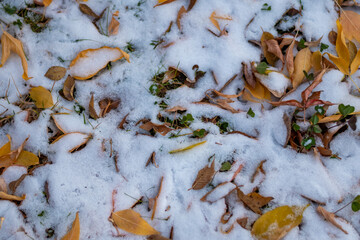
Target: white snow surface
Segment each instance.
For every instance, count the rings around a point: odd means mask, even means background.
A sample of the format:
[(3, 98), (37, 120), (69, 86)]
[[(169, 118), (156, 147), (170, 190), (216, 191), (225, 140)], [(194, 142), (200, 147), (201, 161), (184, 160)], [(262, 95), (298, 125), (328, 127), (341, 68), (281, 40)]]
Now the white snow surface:
[[(29, 136), (25, 150), (46, 155), (52, 163), (36, 169), (32, 176), (27, 176), (15, 192), (16, 196), (27, 195), (20, 207), (9, 201), (0, 200), (0, 216), (5, 218), (0, 233), (0, 239), (46, 239), (46, 229), (53, 228), (55, 233), (52, 239), (61, 239), (72, 225), (76, 212), (80, 213), (81, 239), (118, 239), (116, 230), (108, 219), (112, 210), (112, 194), (115, 189), (115, 211), (128, 209), (143, 195), (144, 203), (133, 208), (163, 236), (168, 237), (173, 226), (174, 240), (199, 239), (252, 239), (251, 233), (237, 224), (230, 234), (222, 234), (219, 228), (219, 221), (226, 208), (225, 199), (214, 195), (212, 203), (199, 201), (212, 187), (188, 191), (200, 169), (207, 165), (209, 157), (215, 154), (215, 169), (219, 170), (222, 163), (232, 159), (236, 161), (229, 172), (218, 172), (211, 183), (213, 187), (230, 180), (241, 162), (244, 166), (233, 182), (246, 194), (258, 185), (260, 194), (274, 198), (265, 211), (284, 205), (305, 205), (309, 202), (302, 195), (326, 203), (326, 210), (334, 211), (342, 207), (360, 193), (360, 145), (359, 130), (340, 133), (331, 143), (331, 148), (342, 160), (322, 157), (323, 165), (316, 160), (312, 152), (304, 154), (282, 146), (286, 136), (283, 114), (293, 111), (293, 107), (284, 106), (271, 109), (267, 104), (264, 111), (259, 103), (244, 103), (236, 100), (231, 106), (244, 111), (236, 114), (213, 106), (192, 104), (202, 99), (207, 89), (219, 89), (227, 80), (240, 71), (242, 62), (260, 60), (261, 50), (247, 41), (259, 40), (263, 30), (278, 36), (274, 26), (288, 8), (300, 8), (298, 0), (198, 0), (193, 9), (181, 18), (182, 31), (176, 27), (176, 15), (182, 5), (188, 6), (189, 1), (180, 0), (154, 8), (157, 0), (90, 0), (85, 2), (98, 14), (109, 5), (111, 11), (119, 11), (120, 28), (117, 35), (108, 37), (100, 34), (88, 17), (80, 12), (76, 0), (55, 0), (46, 10), (46, 17), (51, 18), (47, 28), (41, 33), (34, 33), (26, 23), (21, 30), (12, 24), (5, 30), (22, 41), (28, 59), (30, 80), (26, 82), (21, 78), (22, 70), (19, 57), (13, 54), (0, 70), (0, 112), (16, 113), (13, 122), (0, 128), (0, 147), (7, 142), (6, 133), (11, 135), (15, 149)], [(196, 64), (207, 74), (197, 82), (196, 88), (182, 87), (168, 92), (165, 98), (170, 108), (181, 104), (194, 118), (191, 129), (203, 128), (207, 130), (206, 143), (186, 152), (169, 154), (171, 150), (187, 146), (199, 141), (185, 136), (169, 139), (170, 135), (151, 137), (135, 133), (144, 131), (134, 124), (145, 117), (158, 124), (157, 114), (163, 110), (155, 103), (162, 100), (148, 92), (154, 73), (166, 70), (168, 66), (178, 66), (193, 80), (194, 74), (192, 67)], [(98, 101), (105, 98), (122, 99), (119, 107), (98, 120), (89, 119), (84, 123), (84, 117), (73, 111), (75, 102), (66, 101), (58, 93), (67, 77), (55, 83), (44, 76), (50, 66), (61, 66), (68, 68), (71, 61), (82, 50), (104, 46), (125, 48), (130, 41), (136, 49), (130, 55), (131, 64), (123, 60), (112, 63), (111, 70), (103, 70), (89, 81), (76, 81), (76, 101), (86, 108), (85, 113), (88, 119), (88, 106), (91, 95), (94, 94), (95, 108), (99, 113)], [(301, 227), (296, 227), (285, 236), (284, 240), (329, 239), (359, 239), (360, 215), (348, 207), (336, 213), (350, 223), (338, 221), (349, 234), (345, 234), (318, 215), (315, 203), (305, 211)], [(334, 53), (334, 46), (327, 41), (328, 32), (336, 29), (337, 14), (333, 0), (302, 0), (303, 14), (298, 23), (308, 41), (323, 37), (322, 41), (330, 46), (328, 50)], [(31, 86), (42, 86), (50, 90), (54, 84), (52, 95), (58, 102), (57, 108), (44, 110), (39, 118), (31, 123), (25, 122), (26, 114), (14, 105), (19, 94), (27, 94)], [(354, 94), (353, 83), (342, 80), (343, 74), (336, 70), (324, 74), (323, 81), (313, 91), (322, 91), (322, 99), (336, 103), (352, 104), (359, 112), (360, 100)], [(70, 115), (56, 115), (59, 124), (68, 132), (80, 132), (93, 135), (85, 148), (72, 154), (67, 151), (83, 141), (83, 136), (69, 135), (50, 146), (48, 129), (52, 111), (70, 109)], [(201, 122), (201, 116), (213, 117), (219, 115), (232, 129), (259, 136), (257, 141), (238, 134), (223, 135), (214, 124)], [(219, 15), (230, 15), (233, 21), (219, 21), (221, 28), (227, 23), (228, 36), (216, 37), (206, 29), (216, 30), (208, 18), (214, 10)], [(259, 217), (234, 198), (233, 216), (229, 219), (229, 226), (239, 218), (247, 216), (252, 223)], [(148, 198), (155, 198), (161, 177), (165, 177), (154, 220), (150, 219), (152, 212), (147, 209)], [(173, 20), (173, 28), (164, 39), (175, 44), (167, 48), (152, 48), (151, 41), (159, 38)], [(18, 179), (26, 170), (21, 167), (10, 167), (2, 175), (7, 183)], [(237, 78), (224, 90), (225, 94), (236, 94), (243, 86), (243, 80)], [(263, 165), (266, 175), (261, 174), (251, 183), (251, 176), (262, 160), (267, 160)], [(17, 15), (7, 15), (0, 6), (0, 19), (8, 24), (17, 20)], [(309, 84), (305, 83), (285, 99), (300, 99), (300, 94)], [(23, 7), (28, 0), (3, 0), (2, 3)], [(110, 138), (113, 148), (118, 154), (117, 166), (120, 172), (116, 172), (114, 160), (110, 155)], [(151, 164), (145, 168), (146, 161), (154, 150), (158, 168)], [(142, 236), (138, 236), (119, 230), (124, 239), (147, 239)], [(116, 128), (126, 114), (128, 122), (124, 130)], [(265, 2), (272, 7), (272, 11), (260, 11)], [(45, 182), (48, 183), (49, 201), (44, 197)], [(246, 113), (250, 106), (256, 115), (253, 119)], [(216, 72), (219, 86), (213, 80), (210, 71)], [(336, 113), (337, 105), (328, 109), (328, 114)], [(277, 89), (282, 89), (285, 85), (273, 85)], [(106, 152), (101, 149), (105, 138)], [(360, 84), (356, 73), (352, 78)], [(226, 190), (232, 190), (229, 183)]]

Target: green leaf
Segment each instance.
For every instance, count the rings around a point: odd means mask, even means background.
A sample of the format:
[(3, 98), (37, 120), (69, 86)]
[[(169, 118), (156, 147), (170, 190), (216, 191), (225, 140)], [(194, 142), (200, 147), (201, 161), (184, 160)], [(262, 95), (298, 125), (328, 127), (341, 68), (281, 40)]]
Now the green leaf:
[(217, 125), (219, 127), (220, 131), (220, 133), (228, 132), (229, 131), (228, 127), (230, 125), (226, 122), (220, 122), (222, 123), (218, 122)]
[(305, 74), (306, 79), (311, 81), (314, 80), (314, 74), (312, 73), (308, 74), (305, 70), (303, 70), (304, 76)]
[(256, 67), (257, 72), (261, 74), (265, 74), (266, 70), (268, 67), (267, 63), (263, 62), (259, 63)]
[(15, 6), (10, 6), (9, 4), (5, 4), (4, 6), (3, 4), (3, 8), (6, 13), (10, 15), (12, 15), (16, 13), (17, 9)]
[(344, 117), (348, 116), (351, 113), (355, 111), (355, 108), (353, 106), (349, 105), (340, 104), (338, 107), (339, 111), (343, 116)]
[(320, 48), (320, 52), (321, 52), (329, 47), (329, 45), (321, 43)]
[(299, 41), (298, 46), (300, 49), (306, 48), (305, 44), (305, 40), (303, 38)]
[(324, 115), (325, 113), (325, 111), (323, 107), (318, 105), (319, 106), (315, 106), (315, 108), (316, 112), (320, 114), (320, 115)]
[(202, 138), (205, 136), (205, 129), (197, 129), (199, 130), (195, 130), (193, 133), (194, 138), (195, 137)]
[(294, 131), (299, 131), (300, 130), (300, 126), (295, 123), (293, 123), (292, 127)]
[(266, 3), (264, 4), (263, 5), (261, 10), (266, 11), (270, 11), (271, 10), (271, 6), (270, 6)]
[(312, 137), (307, 137), (309, 138), (304, 138), (301, 143), (302, 146), (307, 150), (308, 150), (312, 147), (315, 146), (315, 139)]
[(231, 163), (227, 161), (225, 162), (223, 162), (221, 168), (220, 167), (220, 172), (222, 172), (229, 171), (231, 168)]
[(320, 125), (314, 125), (313, 128), (313, 132), (316, 133), (321, 133), (322, 131), (322, 129), (318, 126)]
[(313, 125), (316, 125), (319, 121), (319, 119), (317, 115), (315, 113), (311, 118), (310, 120)]
[(360, 195), (357, 195), (352, 202), (352, 203), (351, 207), (354, 212), (356, 212), (360, 210)]
[(255, 116), (255, 114), (251, 108), (250, 108), (247, 113), (247, 115), (251, 116), (253, 119)]

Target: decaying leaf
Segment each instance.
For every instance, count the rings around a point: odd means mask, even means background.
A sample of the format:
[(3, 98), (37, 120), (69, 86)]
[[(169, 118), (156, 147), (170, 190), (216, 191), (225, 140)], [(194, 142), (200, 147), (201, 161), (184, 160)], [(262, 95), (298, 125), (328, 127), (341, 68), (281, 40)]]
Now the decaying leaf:
[(154, 199), (153, 210), (151, 218), (151, 220), (153, 220), (155, 216), (157, 206), (157, 202), (162, 189), (163, 181), (164, 177), (161, 177), (159, 190), (155, 198)]
[(203, 142), (196, 143), (186, 147), (178, 149), (173, 150), (168, 153), (172, 154), (177, 153), (189, 150), (193, 148), (203, 144), (207, 142), (205, 141), (201, 141)]
[(229, 194), (236, 189), (236, 185), (230, 182), (223, 182), (207, 193), (199, 200), (204, 201), (206, 201), (211, 203), (223, 198)]
[(114, 62), (123, 58), (125, 58), (129, 63), (129, 55), (123, 51), (119, 48), (113, 48), (105, 46), (97, 49), (89, 49), (81, 51), (70, 64), (70, 72), (73, 77), (78, 80), (85, 80), (90, 78), (96, 75), (101, 69), (105, 68), (108, 62)]
[(289, 74), (289, 76), (292, 76), (294, 72), (294, 62), (293, 51), (295, 43), (295, 39), (293, 39), (290, 45), (287, 49), (285, 55), (285, 64)]
[(268, 39), (270, 40), (266, 40), (265, 43), (267, 47), (267, 50), (268, 52), (273, 54), (278, 58), (284, 63), (284, 58), (278, 42), (274, 39)]
[(259, 240), (278, 240), (285, 236), (289, 231), (300, 224), (302, 220), (303, 213), (308, 206), (299, 207), (301, 206), (284, 206), (278, 207), (264, 214), (259, 218), (258, 218), (254, 224), (251, 232), (254, 237)]
[(0, 192), (8, 193), (6, 192), (8, 192), (7, 185), (3, 177), (1, 175), (0, 177)]
[(270, 65), (274, 66), (277, 59), (277, 56), (273, 54), (273, 53), (269, 51), (268, 46), (266, 43), (268, 41), (272, 39), (274, 39), (274, 37), (271, 33), (267, 32), (263, 32), (261, 39), (261, 47), (263, 51), (265, 57), (267, 61)]
[(168, 128), (169, 124), (157, 124), (153, 123), (150, 121), (147, 122), (140, 126), (140, 128), (144, 130), (149, 131), (153, 129), (156, 133), (157, 132), (163, 136), (164, 136), (169, 132), (173, 130), (174, 129)]
[(94, 107), (94, 97), (92, 94), (91, 97), (89, 104), (89, 113), (91, 118), (95, 119), (95, 120), (99, 118), (99, 116), (98, 116)]
[(212, 179), (215, 173), (215, 162), (214, 159), (210, 167), (208, 165), (203, 168), (198, 172), (197, 176), (190, 189), (199, 190), (205, 187)]
[(80, 238), (80, 227), (79, 214), (77, 211), (75, 219), (70, 230), (67, 233), (62, 239), (63, 240), (79, 240)]
[(99, 115), (99, 117), (103, 117), (112, 110), (116, 109), (119, 105), (120, 104), (120, 100), (114, 100), (109, 98), (105, 98), (105, 99), (100, 100), (98, 104), (99, 104), (99, 109), (100, 107), (101, 111)]
[(1, 37), (2, 53), (2, 55), (0, 67), (2, 67), (5, 63), (9, 57), (11, 53), (12, 52), (16, 53), (21, 59), (21, 61), (24, 73), (23, 73), (22, 77), (24, 80), (28, 80), (32, 78), (28, 76), (28, 66), (25, 54), (23, 48), (22, 42), (12, 36), (7, 32), (3, 30), (3, 33)]
[(336, 219), (336, 215), (333, 213), (329, 212), (322, 207), (323, 206), (318, 206), (317, 211), (319, 213), (328, 221), (336, 227), (342, 231), (346, 234), (348, 234), (348, 232), (342, 228), (342, 226), (336, 222), (335, 217)]
[(62, 92), (64, 97), (69, 101), (73, 101), (75, 99), (74, 96), (75, 83), (75, 79), (69, 75), (66, 79), (64, 83), (63, 90)]
[(304, 71), (308, 73), (311, 68), (311, 57), (312, 55), (310, 50), (308, 47), (299, 51), (295, 57), (294, 64), (294, 72), (291, 76), (291, 79), (293, 84), (293, 88), (296, 89), (302, 82), (305, 77), (304, 72)]
[(49, 70), (45, 73), (45, 77), (46, 77), (52, 80), (57, 81), (61, 79), (65, 76), (66, 72), (66, 68), (59, 66), (53, 66), (48, 69)]
[(117, 212), (113, 212), (111, 215), (111, 219), (117, 227), (125, 231), (138, 235), (155, 235), (160, 233), (157, 231), (146, 222), (140, 215), (140, 214), (131, 209), (125, 209), (127, 210), (122, 210)]
[(0, 199), (2, 200), (17, 201), (21, 201), (25, 199), (26, 197), (26, 195), (24, 195), (21, 197), (16, 196), (8, 194), (4, 192), (0, 191)]
[(45, 88), (41, 86), (37, 86), (39, 87), (34, 87), (29, 90), (30, 98), (34, 100), (37, 108), (49, 108), (53, 106), (54, 105), (52, 97), (51, 92)]
[(98, 18), (99, 16), (95, 13), (93, 11), (88, 5), (84, 4), (79, 4), (79, 8), (81, 12), (89, 16), (94, 18)]
[(255, 192), (252, 192), (246, 195), (238, 188), (237, 189), (237, 194), (239, 199), (254, 212), (258, 214), (262, 214), (260, 208), (263, 207), (269, 203), (273, 198), (274, 197), (265, 197)]
[(352, 39), (356, 39), (359, 43), (360, 41), (360, 15), (354, 11), (342, 10), (341, 13), (339, 20), (343, 28), (343, 32), (346, 38), (351, 41)]
[(177, 16), (176, 22), (179, 30), (181, 30), (181, 19), (183, 15), (187, 12), (184, 6), (182, 6), (179, 10)]

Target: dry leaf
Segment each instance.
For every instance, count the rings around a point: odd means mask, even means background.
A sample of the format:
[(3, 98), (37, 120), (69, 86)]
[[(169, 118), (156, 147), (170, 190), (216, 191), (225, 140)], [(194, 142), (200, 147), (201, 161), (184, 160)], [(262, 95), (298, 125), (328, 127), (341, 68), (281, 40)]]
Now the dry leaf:
[(187, 110), (187, 109), (183, 107), (179, 106), (175, 106), (175, 107), (168, 109), (165, 110), (165, 112), (173, 113), (174, 112), (179, 112), (177, 111), (182, 112)]
[(182, 6), (179, 10), (177, 16), (176, 22), (179, 30), (181, 30), (181, 19), (183, 15), (183, 14), (187, 12), (184, 6)]
[(157, 132), (163, 136), (164, 136), (169, 132), (173, 130), (174, 129), (169, 128), (168, 125), (164, 124), (157, 124), (153, 123), (150, 121), (147, 122), (140, 126), (140, 128), (146, 130), (146, 131), (150, 131), (152, 129), (156, 132)]
[(52, 96), (50, 91), (41, 86), (37, 86), (39, 87), (34, 87), (29, 90), (30, 98), (34, 100), (37, 108), (49, 108), (53, 106), (54, 105), (53, 102)]
[(264, 214), (256, 220), (252, 228), (251, 232), (254, 237), (259, 240), (278, 240), (282, 238), (292, 229), (300, 224), (302, 220), (303, 214), (305, 210), (309, 205), (303, 207), (295, 206), (284, 206), (278, 207)]
[(263, 164), (267, 161), (266, 160), (262, 160), (257, 167), (251, 178), (251, 183), (253, 183), (255, 179), (255, 178), (260, 172), (264, 174), (264, 175), (266, 174), (263, 168)]
[(18, 157), (15, 163), (15, 165), (17, 165), (27, 167), (39, 164), (39, 158), (33, 153), (23, 150)]
[(94, 76), (102, 69), (106, 67), (109, 62), (113, 62), (125, 58), (129, 63), (129, 55), (123, 51), (119, 48), (113, 48), (105, 46), (97, 49), (89, 49), (81, 51), (70, 64), (70, 72), (73, 77), (78, 80), (85, 80), (90, 78)]
[(151, 163), (155, 165), (155, 167), (159, 168), (158, 167), (156, 164), (155, 157), (156, 154), (155, 151), (153, 152), (152, 153), (148, 159), (146, 164), (145, 167), (146, 167)]
[(199, 200), (204, 201), (206, 201), (211, 203), (223, 198), (229, 194), (234, 190), (236, 189), (236, 185), (230, 182), (223, 182), (207, 193)]
[(205, 141), (201, 141), (203, 142), (196, 143), (186, 147), (178, 149), (173, 150), (168, 153), (172, 154), (180, 152), (186, 151), (198, 146), (203, 144), (207, 142)]
[(265, 57), (267, 61), (270, 65), (274, 66), (277, 59), (277, 57), (272, 53), (268, 50), (268, 45), (265, 43), (269, 40), (274, 39), (274, 37), (271, 33), (267, 32), (263, 32), (261, 39), (261, 47), (263, 51)]
[(77, 211), (75, 219), (70, 230), (67, 233), (62, 239), (63, 240), (79, 240), (80, 238), (80, 227), (79, 214)]
[[(335, 115), (328, 116), (321, 119), (320, 119), (318, 123), (325, 123), (338, 121), (342, 116), (341, 114), (333, 114)], [(360, 112), (354, 112), (352, 113), (348, 114), (350, 115), (359, 115), (360, 113)]]
[(163, 181), (163, 177), (161, 177), (159, 190), (157, 195), (156, 196), (154, 200), (153, 208), (152, 208), (153, 210), (151, 218), (151, 220), (153, 220), (155, 216), (157, 205), (157, 201), (162, 189)]
[(360, 15), (357, 13), (353, 11), (342, 10), (341, 13), (339, 20), (343, 28), (343, 32), (345, 37), (349, 40), (356, 39), (360, 44)]
[(57, 81), (61, 79), (65, 76), (66, 72), (66, 68), (59, 66), (53, 66), (48, 69), (49, 70), (45, 73), (45, 77), (46, 77), (52, 80)]
[(7, 134), (8, 142), (1, 147), (0, 150), (0, 156), (2, 156), (11, 152), (11, 139), (10, 135)]
[(274, 197), (265, 197), (255, 192), (250, 193), (246, 195), (238, 188), (237, 189), (237, 194), (239, 199), (254, 212), (258, 214), (262, 214), (260, 208), (268, 204), (273, 198)]
[[(269, 100), (271, 99), (271, 95), (269, 90), (262, 85), (259, 81), (256, 81), (255, 87), (254, 88), (249, 85), (246, 82), (245, 84), (245, 88), (251, 95), (253, 97), (257, 99), (262, 101), (265, 100)], [(242, 98), (249, 101), (255, 101), (248, 97), (250, 96), (245, 94), (246, 92), (245, 90), (243, 95)]]
[(248, 220), (248, 218), (246, 217), (242, 218), (240, 218), (236, 219), (236, 220), (239, 225), (245, 229), (246, 229), (247, 224)]
[(19, 148), (1, 156), (0, 157), (0, 168), (6, 168), (11, 166), (14, 165), (20, 154), (22, 152), (25, 145), (28, 139), (27, 137), (22, 144), (21, 144)]
[(10, 191), (14, 193), (15, 192), (17, 188), (25, 178), (27, 175), (28, 177), (28, 173), (24, 173), (26, 174), (21, 175), (19, 179), (16, 180), (9, 183), (9, 189), (12, 190)]
[(242, 66), (243, 74), (245, 81), (253, 88), (255, 88), (256, 82), (254, 75), (252, 71), (251, 66), (250, 66), (247, 64), (243, 62), (242, 61)]
[(114, 13), (113, 15), (110, 22), (108, 26), (108, 32), (109, 36), (114, 35), (116, 35), (118, 32), (120, 24), (114, 17)]
[(75, 99), (74, 97), (75, 79), (69, 75), (68, 76), (64, 83), (63, 90), (62, 92), (64, 97), (69, 101), (73, 101)]
[(188, 12), (192, 9), (197, 1), (198, 0), (190, 0), (189, 7), (188, 5), (187, 12)]
[(198, 172), (197, 176), (190, 189), (199, 190), (205, 187), (212, 179), (215, 174), (215, 164), (214, 159), (210, 167), (208, 165), (203, 168)]
[(1, 175), (0, 177), (0, 192), (8, 193), (6, 192), (8, 192), (7, 185), (3, 177)]
[(322, 38), (321, 36), (318, 40), (311, 42), (305, 42), (304, 45), (308, 47), (317, 47), (320, 43)]
[(99, 117), (103, 117), (112, 110), (116, 109), (119, 105), (120, 104), (120, 100), (114, 100), (109, 98), (106, 98), (101, 100), (100, 99), (99, 103), (98, 103), (101, 110)]
[(308, 47), (299, 51), (296, 56), (294, 62), (294, 72), (291, 76), (291, 79), (293, 84), (293, 88), (295, 89), (302, 83), (304, 78), (305, 78), (304, 71), (308, 73), (311, 68), (311, 52), (309, 48)]
[(160, 233), (157, 231), (148, 224), (140, 215), (140, 214), (131, 209), (125, 209), (127, 210), (122, 210), (117, 212), (113, 212), (111, 215), (111, 219), (117, 227), (123, 230), (133, 234), (140, 235), (155, 235)]
[(92, 136), (91, 134), (87, 134), (79, 132), (70, 132), (62, 135), (55, 139), (51, 144), (53, 144), (57, 142), (63, 138), (68, 136), (71, 135), (79, 135), (83, 138), (82, 142), (81, 142), (77, 145), (69, 150), (68, 152), (72, 153), (79, 150), (83, 149), (86, 145), (88, 141), (92, 138)]
[(294, 72), (294, 62), (293, 51), (295, 43), (295, 39), (293, 39), (289, 47), (287, 48), (285, 58), (285, 64), (289, 74), (289, 76), (292, 76)]
[(32, 78), (28, 76), (28, 66), (22, 43), (21, 41), (13, 37), (7, 32), (3, 30), (3, 35), (1, 36), (2, 54), (1, 62), (0, 67), (2, 67), (5, 63), (9, 57), (11, 53), (12, 52), (16, 53), (21, 59), (21, 61), (24, 73), (23, 73), (22, 77), (24, 80), (28, 80)]
[(52, 0), (43, 0), (43, 3), (45, 7), (48, 7), (52, 2)]
[(267, 47), (267, 51), (273, 54), (278, 58), (284, 63), (284, 58), (282, 52), (278, 43), (275, 39), (268, 39), (270, 40), (266, 40), (265, 43)]
[(0, 191), (0, 199), (2, 200), (17, 201), (21, 201), (25, 199), (26, 197), (26, 195), (24, 195), (21, 197), (16, 196), (8, 194), (4, 192)]
[(348, 232), (342, 228), (342, 226), (336, 222), (335, 217), (336, 219), (336, 215), (333, 213), (326, 211), (322, 206), (318, 206), (317, 211), (319, 213), (328, 221), (336, 227), (342, 231), (346, 234), (348, 234)]
[(158, 6), (159, 6), (171, 3), (172, 2), (177, 1), (175, 0), (158, 0), (158, 4), (155, 5), (154, 8)]
[(323, 69), (322, 62), (322, 53), (321, 55), (320, 51), (315, 51), (317, 52), (313, 52), (311, 58), (311, 64), (315, 72), (320, 70)]
[(79, 4), (79, 8), (81, 12), (85, 14), (94, 18), (99, 18), (99, 16), (95, 13), (93, 11), (90, 7), (87, 6), (89, 5), (83, 4)]
[(91, 97), (89, 104), (89, 113), (91, 118), (95, 119), (95, 120), (99, 118), (94, 107), (94, 97), (92, 94)]
[(337, 33), (335, 31), (331, 31), (330, 33), (329, 31), (328, 38), (329, 42), (333, 44), (334, 45), (336, 45)]
[(217, 20), (219, 19), (224, 20), (231, 20), (233, 19), (229, 16), (222, 16), (216, 15), (216, 14), (215, 10), (214, 13), (213, 11), (210, 17), (210, 19), (212, 23), (220, 32), (222, 31)]

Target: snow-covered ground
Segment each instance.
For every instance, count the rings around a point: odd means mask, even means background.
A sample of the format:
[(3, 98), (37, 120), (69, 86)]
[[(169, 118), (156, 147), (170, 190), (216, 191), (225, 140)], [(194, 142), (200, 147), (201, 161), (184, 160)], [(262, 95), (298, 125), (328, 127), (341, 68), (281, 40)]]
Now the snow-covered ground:
[[(119, 11), (118, 20), (120, 24), (118, 33), (109, 37), (99, 33), (91, 18), (82, 13), (75, 0), (54, 0), (46, 10), (46, 17), (51, 19), (42, 32), (35, 34), (25, 22), (21, 30), (11, 23), (20, 18), (16, 14), (8, 15), (0, 6), (0, 17), (4, 30), (21, 40), (28, 60), (30, 81), (23, 81), (20, 57), (13, 54), (0, 70), (0, 113), (8, 109), (5, 115), (14, 114), (13, 121), (0, 128), (0, 147), (7, 142), (6, 134), (11, 135), (14, 150), (28, 137), (25, 150), (45, 155), (51, 163), (38, 168), (19, 185), (14, 195), (19, 196), (26, 194), (26, 199), (18, 206), (12, 202), (0, 199), (0, 217), (5, 217), (0, 232), (0, 239), (45, 239), (53, 229), (52, 239), (61, 239), (71, 226), (78, 211), (81, 228), (81, 239), (118, 239), (116, 229), (108, 219), (113, 209), (111, 198), (115, 189), (115, 211), (129, 208), (142, 196), (143, 202), (134, 208), (146, 221), (167, 238), (173, 226), (173, 239), (252, 239), (251, 232), (237, 224), (229, 234), (221, 233), (219, 221), (230, 201), (232, 217), (221, 229), (227, 229), (239, 218), (248, 217), (248, 227), (259, 217), (234, 197), (215, 199), (212, 203), (199, 201), (214, 186), (230, 180), (240, 165), (244, 166), (233, 182), (246, 194), (258, 187), (260, 195), (274, 197), (264, 212), (282, 205), (312, 205), (304, 212), (302, 224), (288, 233), (284, 239), (359, 239), (360, 215), (347, 207), (336, 214), (349, 222), (338, 221), (349, 234), (344, 233), (332, 225), (316, 212), (317, 205), (300, 195), (325, 203), (327, 211), (336, 211), (360, 193), (359, 130), (347, 130), (337, 135), (331, 143), (331, 151), (342, 159), (321, 157), (324, 166), (315, 157), (313, 151), (298, 153), (290, 147), (283, 148), (287, 132), (282, 116), (295, 110), (290, 106), (273, 107), (269, 104), (234, 100), (231, 106), (241, 112), (235, 113), (213, 106), (193, 103), (203, 100), (208, 89), (219, 89), (235, 74), (240, 74), (241, 62), (260, 61), (261, 50), (247, 40), (260, 40), (263, 30), (279, 36), (274, 26), (289, 8), (300, 8), (299, 0), (198, 0), (192, 9), (181, 17), (181, 31), (176, 24), (177, 13), (183, 5), (187, 8), (189, 0), (179, 0), (154, 8), (157, 0), (90, 0), (85, 3), (98, 15), (107, 7), (113, 12)], [(104, 46), (118, 47), (130, 54), (130, 64), (123, 59), (112, 63), (111, 68), (103, 70), (90, 80), (76, 80), (75, 101), (66, 101), (59, 93), (67, 77), (55, 82), (43, 76), (51, 66), (69, 67), (70, 63), (81, 50), (99, 48)], [(328, 33), (336, 28), (337, 14), (333, 0), (300, 0), (303, 8), (302, 15), (296, 22), (307, 41), (314, 41), (322, 37), (322, 43), (329, 45), (328, 52), (335, 53), (335, 46), (328, 41)], [(183, 106), (193, 117), (190, 130), (204, 129), (209, 133), (202, 139), (192, 138), (188, 135), (170, 138), (171, 134), (150, 136), (135, 123), (142, 119), (150, 119), (153, 123), (162, 124), (156, 115), (175, 116), (164, 111), (159, 104), (164, 99), (168, 107)], [(360, 100), (355, 94), (352, 81), (342, 81), (344, 75), (339, 70), (329, 70), (314, 91), (323, 91), (320, 99), (339, 104), (350, 104), (360, 111)], [(183, 87), (168, 91), (162, 99), (151, 94), (152, 77), (172, 66), (183, 70), (190, 79), (194, 79), (194, 64), (206, 73), (193, 88)], [(27, 113), (14, 104), (19, 100), (19, 94), (26, 95), (32, 86), (42, 86), (52, 91), (53, 101), (58, 103), (55, 108), (42, 111), (38, 119), (29, 123), (25, 120)], [(209, 158), (215, 154), (215, 170), (219, 170), (225, 161), (235, 161), (230, 171), (217, 172), (211, 184), (200, 190), (190, 190), (199, 170), (209, 163)], [(65, 112), (69, 115), (55, 115), (57, 123), (67, 132), (79, 132), (93, 135), (84, 148), (71, 154), (69, 150), (82, 142), (82, 136), (69, 135), (50, 145), (48, 128), (55, 128), (50, 115), (55, 112)], [(120, 105), (105, 116), (96, 120), (89, 118), (89, 101), (93, 94), (96, 113), (101, 112), (98, 103), (103, 98), (120, 99)], [(218, 125), (203, 122), (202, 117), (211, 118), (217, 116), (231, 128), (257, 137), (258, 141), (239, 134), (221, 134)], [(219, 20), (221, 29), (226, 25), (227, 35), (217, 37), (207, 30), (218, 32), (209, 18), (213, 11), (222, 16), (231, 16), (232, 20)], [(17, 179), (27, 171), (24, 167), (12, 166), (1, 174), (7, 184)], [(222, 93), (237, 94), (244, 86), (244, 80), (238, 76)], [(148, 211), (148, 201), (157, 195), (161, 177), (163, 177), (162, 189), (158, 198), (155, 218), (151, 220), (152, 211)], [(205, 140), (207, 142), (190, 150), (173, 154), (168, 152)], [(0, 4), (9, 4), (19, 9), (26, 7), (23, 0), (2, 0)], [(304, 83), (286, 99), (300, 99), (300, 94), (309, 84)], [(166, 31), (172, 20), (172, 28), (163, 38), (165, 43), (155, 48), (152, 44)], [(251, 183), (251, 177), (262, 160), (265, 174), (260, 173)], [(124, 239), (145, 239), (119, 230)], [(85, 107), (84, 114), (78, 114), (74, 109), (75, 103)], [(155, 163), (145, 166), (152, 152), (156, 152)], [(117, 126), (127, 114), (127, 122), (121, 130)], [(338, 112), (336, 104), (328, 109), (328, 115)], [(261, 10), (266, 2), (271, 7), (270, 11)], [(251, 107), (256, 117), (251, 117), (246, 113)], [(358, 83), (360, 73), (351, 76)], [(214, 81), (211, 71), (216, 74), (218, 85)], [(127, 51), (130, 42), (135, 51)], [(190, 133), (189, 129), (183, 129), (180, 134)], [(167, 43), (173, 43), (170, 47), (162, 47)], [(226, 186), (229, 193), (232, 186)]]

